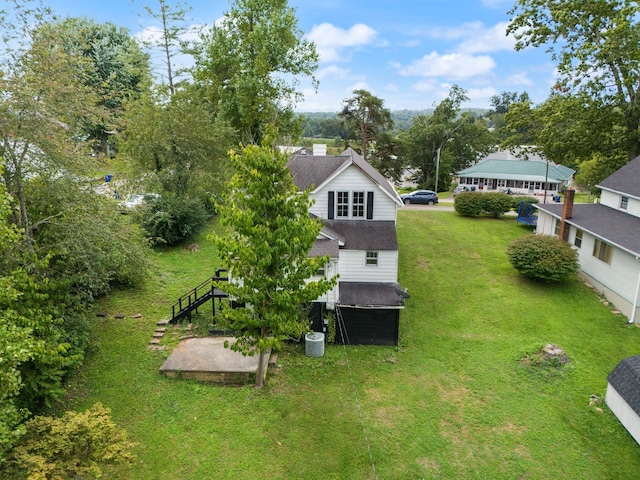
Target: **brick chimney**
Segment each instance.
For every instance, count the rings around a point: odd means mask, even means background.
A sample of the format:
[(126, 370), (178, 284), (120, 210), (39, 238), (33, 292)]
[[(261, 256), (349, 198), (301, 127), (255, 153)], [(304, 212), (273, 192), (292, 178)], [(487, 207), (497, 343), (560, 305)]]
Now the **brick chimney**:
[(566, 222), (566, 219), (572, 218), (572, 214), (574, 202), (574, 197), (575, 191), (572, 189), (567, 189), (565, 192), (563, 208), (562, 211), (561, 224), (559, 232), (559, 236), (564, 242), (568, 241), (569, 230), (569, 226)]

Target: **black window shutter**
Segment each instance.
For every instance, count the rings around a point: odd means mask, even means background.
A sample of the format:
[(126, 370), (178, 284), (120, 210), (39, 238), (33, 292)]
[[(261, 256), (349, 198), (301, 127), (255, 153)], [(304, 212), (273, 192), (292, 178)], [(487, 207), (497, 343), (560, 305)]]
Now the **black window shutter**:
[(373, 219), (373, 212), (374, 196), (374, 192), (367, 192), (367, 205), (366, 218), (369, 219)]
[(334, 219), (334, 210), (335, 196), (335, 192), (329, 190), (328, 195), (328, 214), (327, 218), (330, 219)]

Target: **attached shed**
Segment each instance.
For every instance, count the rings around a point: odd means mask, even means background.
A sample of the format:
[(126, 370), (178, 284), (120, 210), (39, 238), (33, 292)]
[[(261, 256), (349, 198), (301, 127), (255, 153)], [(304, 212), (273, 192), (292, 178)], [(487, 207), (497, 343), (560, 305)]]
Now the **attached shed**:
[(640, 445), (640, 355), (624, 359), (617, 365), (608, 377), (608, 382), (605, 400), (608, 406), (636, 441)]

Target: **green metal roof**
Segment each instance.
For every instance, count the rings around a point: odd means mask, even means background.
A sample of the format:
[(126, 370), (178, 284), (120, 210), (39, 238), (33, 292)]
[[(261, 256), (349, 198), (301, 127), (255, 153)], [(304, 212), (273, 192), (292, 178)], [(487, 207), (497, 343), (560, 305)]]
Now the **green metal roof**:
[(537, 181), (544, 182), (546, 177), (548, 182), (557, 183), (564, 181), (569, 180), (575, 172), (574, 170), (562, 165), (556, 165), (549, 162), (547, 172), (547, 162), (535, 161), (511, 160), (500, 160), (488, 159), (473, 166), (457, 172), (458, 177), (473, 178), (484, 178), (527, 181)]

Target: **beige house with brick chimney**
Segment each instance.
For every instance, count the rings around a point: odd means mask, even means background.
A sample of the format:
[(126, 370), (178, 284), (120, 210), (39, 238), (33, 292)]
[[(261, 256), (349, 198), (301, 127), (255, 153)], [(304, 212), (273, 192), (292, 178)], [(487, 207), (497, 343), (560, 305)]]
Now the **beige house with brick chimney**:
[(573, 194), (565, 195), (565, 204), (537, 204), (538, 212), (537, 234), (558, 235), (578, 250), (581, 271), (588, 281), (598, 290), (619, 310), (629, 318), (630, 322), (640, 323), (640, 156), (634, 159), (597, 185), (602, 191), (600, 203), (592, 204), (573, 204)]

